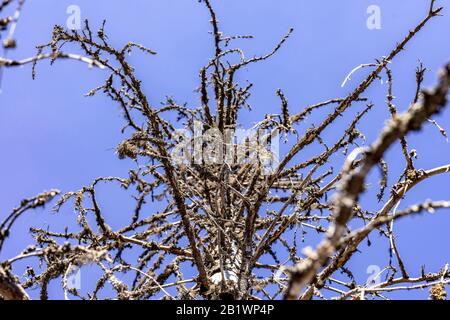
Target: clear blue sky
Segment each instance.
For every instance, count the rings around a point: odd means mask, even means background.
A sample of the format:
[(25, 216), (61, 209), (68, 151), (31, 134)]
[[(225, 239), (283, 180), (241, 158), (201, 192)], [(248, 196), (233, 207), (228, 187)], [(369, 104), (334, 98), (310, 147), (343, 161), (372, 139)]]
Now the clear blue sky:
[[(224, 35), (253, 34), (255, 39), (241, 43), (248, 55), (267, 53), (292, 26), (296, 31), (282, 50), (270, 60), (245, 70), (240, 77), (255, 84), (251, 102), (255, 110), (244, 115), (244, 124), (249, 127), (266, 113), (279, 111), (279, 99), (274, 92), (281, 87), (288, 98), (293, 112), (308, 104), (346, 95), (368, 71), (359, 71), (343, 89), (340, 85), (348, 72), (360, 63), (370, 63), (388, 53), (428, 11), (428, 0), (368, 0), (327, 1), (288, 0), (280, 1), (258, 0), (214, 1)], [(32, 81), (30, 66), (5, 71), (0, 99), (0, 217), (4, 217), (22, 199), (52, 188), (68, 191), (77, 190), (99, 176), (125, 176), (131, 163), (117, 159), (114, 148), (125, 137), (120, 134), (122, 118), (118, 107), (104, 97), (86, 98), (82, 95), (103, 82), (106, 73), (72, 61), (60, 61), (50, 68), (48, 61), (38, 64), (38, 78)], [(156, 56), (133, 55), (130, 59), (136, 67), (150, 101), (157, 106), (167, 94), (196, 107), (199, 98), (193, 91), (198, 85), (198, 71), (208, 60), (212, 53), (209, 18), (205, 7), (194, 0), (134, 0), (128, 1), (90, 0), (31, 0), (26, 3), (17, 31), (18, 49), (10, 53), (9, 57), (22, 58), (34, 55), (36, 45), (49, 42), (54, 24), (65, 24), (67, 7), (72, 4), (80, 6), (83, 19), (88, 18), (92, 27), (98, 27), (103, 19), (107, 19), (106, 31), (113, 44), (120, 46), (131, 40), (145, 45), (158, 52)], [(433, 20), (424, 29), (391, 64), (395, 80), (395, 103), (401, 111), (407, 108), (414, 94), (415, 84), (415, 71), (419, 58), (430, 71), (426, 74), (425, 87), (435, 83), (437, 70), (450, 58), (450, 2), (441, 0), (440, 4), (448, 4), (443, 16)], [(449, 242), (450, 211), (441, 211), (436, 215), (403, 220), (397, 224), (399, 249), (412, 276), (418, 275), (421, 265), (426, 264), (426, 271), (438, 271), (450, 258)], [(57, 216), (41, 209), (27, 214), (17, 223), (0, 259), (10, 258), (29, 244), (28, 226), (48, 226), (61, 231), (65, 225), (74, 225), (75, 216), (68, 207)], [(418, 149), (417, 167), (426, 169), (450, 163), (450, 146), (430, 124), (422, 134), (410, 137), (410, 148)], [(386, 85), (376, 82), (366, 94), (375, 104), (374, 110), (360, 125), (369, 142), (375, 138), (389, 116), (385, 102)], [(371, 265), (386, 266), (388, 259), (388, 242), (373, 234), (370, 239), (375, 243), (363, 254), (356, 254), (349, 264), (364, 282), (367, 267)], [(416, 189), (402, 202), (400, 208), (428, 199), (441, 200), (450, 199), (450, 175), (432, 179)], [(102, 204), (110, 225), (117, 227), (130, 208), (129, 195), (120, 194), (116, 189), (103, 191)], [(381, 8), (381, 30), (370, 30), (366, 27), (367, 7), (373, 3)], [(392, 174), (403, 170), (403, 159), (397, 146), (387, 154)], [(450, 108), (436, 118), (440, 124), (450, 130)], [(344, 121), (325, 133), (325, 138), (332, 139), (345, 126)], [(363, 205), (370, 210), (383, 205), (363, 196)], [(53, 282), (50, 296), (60, 295), (59, 282)], [(426, 290), (406, 295), (413, 298), (427, 298)], [(333, 166), (338, 169), (343, 163), (337, 162)], [(405, 297), (404, 293), (397, 293), (395, 297)]]

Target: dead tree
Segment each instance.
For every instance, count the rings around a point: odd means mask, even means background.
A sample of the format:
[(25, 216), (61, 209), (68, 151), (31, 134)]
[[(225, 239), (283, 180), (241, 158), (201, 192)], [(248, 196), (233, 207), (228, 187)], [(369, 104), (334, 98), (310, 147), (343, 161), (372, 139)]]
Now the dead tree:
[[(87, 20), (82, 31), (69, 31), (59, 26), (54, 27), (52, 41), (38, 47), (38, 55), (25, 59), (8, 59), (0, 56), (0, 65), (4, 68), (33, 63), (33, 77), (38, 60), (75, 59), (99, 68), (108, 73), (105, 82), (86, 95), (91, 96), (102, 92), (121, 107), (125, 122), (122, 132), (127, 136), (117, 148), (118, 158), (131, 158), (135, 164), (127, 177), (101, 177), (79, 190), (60, 195), (54, 190), (23, 201), (0, 225), (0, 249), (7, 238), (15, 238), (11, 228), (20, 215), (59, 197), (54, 207), (56, 211), (72, 203), (78, 215), (78, 230), (60, 232), (31, 227), (36, 243), (0, 266), (0, 295), (6, 299), (28, 299), (27, 289), (38, 285), (41, 289), (40, 298), (48, 299), (47, 289), (49, 282), (59, 278), (67, 296), (96, 300), (107, 282), (111, 284), (117, 299), (146, 299), (155, 298), (178, 299), (276, 299), (310, 299), (323, 296), (324, 291), (335, 293), (335, 299), (357, 299), (384, 297), (388, 292), (405, 289), (429, 288), (432, 299), (446, 299), (445, 286), (450, 280), (448, 267), (413, 278), (401, 258), (392, 228), (393, 221), (416, 214), (450, 207), (450, 201), (430, 201), (397, 211), (398, 203), (413, 187), (431, 177), (450, 172), (450, 165), (424, 170), (415, 167), (413, 151), (408, 149), (407, 135), (431, 121), (445, 135), (445, 131), (431, 118), (444, 108), (450, 83), (450, 64), (445, 65), (434, 88), (426, 91), (421, 88), (425, 70), (421, 65), (416, 71), (417, 87), (408, 110), (400, 114), (393, 102), (392, 75), (389, 64), (426, 25), (441, 12), (433, 0), (425, 17), (384, 57), (365, 67), (373, 68), (371, 72), (347, 97), (335, 98), (299, 109), (292, 107), (281, 90), (277, 92), (281, 105), (279, 114), (268, 114), (255, 125), (258, 141), (251, 136), (238, 143), (232, 138), (241, 123), (240, 110), (248, 107), (252, 84), (240, 85), (236, 76), (242, 69), (270, 58), (279, 51), (288, 39), (293, 29), (266, 55), (247, 58), (241, 50), (232, 46), (234, 40), (249, 36), (224, 36), (210, 0), (202, 0), (211, 17), (214, 53), (209, 62), (199, 72), (199, 107), (181, 105), (169, 98), (162, 106), (151, 106), (132, 65), (126, 60), (129, 52), (138, 49), (150, 55), (157, 54), (143, 45), (129, 42), (121, 48), (110, 46), (104, 24), (94, 33)], [(391, 253), (397, 258), (387, 267), (389, 275), (385, 281), (371, 287), (355, 282), (352, 272), (345, 265), (372, 231), (377, 231), (389, 240)], [(387, 105), (392, 117), (376, 141), (362, 148), (359, 121), (371, 112), (372, 105), (363, 94), (379, 78), (385, 75), (388, 79)], [(109, 226), (96, 191), (98, 184), (116, 184), (135, 193), (135, 209), (128, 225), (115, 230)], [(104, 272), (93, 291), (84, 294), (66, 284), (74, 267), (80, 268), (87, 264), (97, 264)], [(359, 200), (369, 172), (378, 165), (382, 170), (379, 200), (385, 200), (384, 207), (374, 212), (365, 210)], [(404, 172), (390, 188), (387, 184), (387, 164), (382, 155), (395, 143), (400, 143), (405, 163)], [(351, 119), (346, 130), (328, 146), (322, 139), (323, 132), (331, 127), (340, 116), (351, 114)], [(14, 263), (31, 257), (39, 257), (42, 267), (29, 267), (26, 281), (20, 281), (12, 274)], [(293, 147), (276, 161), (267, 146), (279, 138), (277, 133), (294, 141)], [(310, 114), (325, 107), (331, 108), (328, 115), (319, 123), (302, 132), (296, 129)], [(300, 152), (315, 144), (324, 145), (323, 151), (302, 162), (295, 160)], [(328, 162), (341, 151), (349, 154), (340, 171), (328, 170)], [(315, 250), (307, 247), (308, 230), (324, 234), (324, 239)], [(364, 226), (353, 231), (349, 228), (349, 221), (361, 221)], [(334, 279), (334, 274), (339, 271), (346, 273), (349, 282)], [(151, 212), (143, 207), (152, 201), (162, 210)], [(18, 19), (1, 17), (0, 25), (6, 27)], [(21, 5), (23, 1), (2, 0), (0, 11), (15, 1)], [(129, 283), (120, 277), (131, 272), (135, 279)], [(351, 105), (366, 105), (356, 115)], [(129, 252), (140, 253), (137, 261), (129, 258)], [(65, 52), (68, 46), (72, 50), (81, 50), (81, 55)], [(193, 277), (185, 276), (193, 265), (196, 271)], [(269, 257), (274, 263), (262, 263), (262, 257)], [(95, 226), (90, 223), (89, 217), (95, 217)], [(179, 121), (168, 121), (174, 114)], [(288, 261), (281, 261), (281, 257), (288, 255)]]

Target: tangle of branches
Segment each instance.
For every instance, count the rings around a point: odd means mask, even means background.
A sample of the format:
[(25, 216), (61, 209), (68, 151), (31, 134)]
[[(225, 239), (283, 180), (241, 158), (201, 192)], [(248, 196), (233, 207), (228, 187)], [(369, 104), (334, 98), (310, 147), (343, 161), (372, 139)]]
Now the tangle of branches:
[[(261, 161), (237, 161), (229, 160), (210, 162), (200, 156), (200, 161), (188, 163), (173, 160), (181, 139), (176, 126), (185, 126), (187, 135), (196, 137), (196, 133), (215, 132), (218, 136), (237, 130), (241, 124), (241, 110), (249, 107), (252, 84), (237, 81), (237, 76), (243, 69), (271, 58), (288, 42), (292, 29), (265, 55), (248, 58), (233, 42), (249, 36), (224, 36), (211, 0), (201, 0), (210, 14), (214, 51), (209, 63), (200, 69), (198, 95), (201, 107), (182, 106), (169, 97), (162, 106), (152, 106), (127, 56), (132, 50), (139, 50), (151, 56), (157, 53), (140, 44), (130, 42), (119, 48), (111, 46), (104, 23), (96, 32), (86, 20), (82, 30), (74, 31), (56, 25), (50, 42), (39, 46), (36, 56), (23, 59), (0, 58), (0, 69), (9, 68), (30, 63), (34, 68), (41, 59), (74, 59), (98, 68), (106, 74), (105, 81), (86, 95), (104, 94), (120, 107), (124, 118), (123, 134), (127, 136), (116, 149), (119, 159), (131, 158), (135, 164), (126, 177), (101, 177), (78, 190), (63, 194), (53, 190), (22, 201), (9, 215), (0, 215), (0, 251), (4, 242), (14, 237), (13, 224), (26, 212), (45, 205), (56, 198), (55, 212), (71, 205), (77, 214), (78, 229), (58, 231), (32, 227), (30, 231), (35, 240), (34, 244), (0, 264), (0, 296), (6, 299), (29, 299), (27, 289), (40, 287), (40, 299), (48, 299), (48, 283), (59, 279), (67, 298), (97, 299), (107, 284), (111, 286), (116, 299), (310, 299), (332, 293), (335, 299), (385, 298), (391, 291), (429, 288), (432, 299), (446, 299), (445, 286), (450, 280), (448, 267), (414, 277), (403, 261), (396, 245), (393, 223), (399, 219), (450, 207), (450, 201), (430, 201), (397, 211), (398, 204), (415, 186), (432, 177), (450, 172), (450, 164), (442, 167), (421, 169), (414, 165), (414, 152), (408, 148), (408, 134), (431, 122), (445, 135), (445, 131), (431, 118), (444, 108), (450, 83), (450, 64), (445, 64), (433, 89), (423, 90), (421, 86), (426, 70), (422, 65), (416, 71), (417, 89), (411, 93), (411, 104), (404, 113), (398, 112), (394, 102), (390, 64), (442, 9), (432, 1), (422, 20), (387, 54), (372, 64), (363, 66), (372, 70), (348, 95), (300, 108), (291, 106), (282, 90), (276, 93), (280, 99), (280, 114), (267, 114), (254, 127), (267, 133), (266, 140), (273, 140), (277, 132), (294, 142), (268, 172)], [(388, 239), (392, 256), (386, 280), (370, 287), (357, 281), (347, 263), (373, 231)], [(387, 107), (391, 117), (376, 141), (363, 147), (360, 121), (372, 112), (372, 102), (363, 94), (381, 76), (387, 76)], [(97, 190), (100, 184), (115, 184), (134, 193), (135, 206), (127, 225), (113, 230), (106, 218)], [(97, 265), (102, 271), (93, 291), (84, 294), (66, 283), (73, 270), (89, 264)], [(358, 198), (365, 190), (367, 176), (376, 166), (382, 170), (378, 199), (385, 204), (377, 212), (364, 209)], [(2, 0), (0, 4), (0, 28), (2, 35), (13, 29), (24, 1)], [(392, 186), (388, 186), (388, 164), (384, 159), (385, 152), (396, 143), (401, 144), (404, 170)], [(334, 135), (335, 141), (324, 143), (322, 136), (341, 116), (349, 114), (352, 118), (344, 131)], [(244, 150), (245, 159), (272, 156), (245, 140), (241, 145), (232, 141), (232, 150)], [(308, 116), (324, 108), (330, 109), (322, 121), (306, 130), (297, 130)], [(41, 263), (27, 269), (25, 281), (12, 273), (16, 262), (34, 258)], [(297, 155), (316, 144), (323, 145), (322, 151), (306, 160), (299, 161)], [(332, 170), (327, 164), (342, 151), (348, 156), (341, 170)], [(310, 233), (323, 235), (323, 241), (314, 249), (307, 246)], [(200, 153), (204, 153), (218, 139), (214, 134), (200, 144)], [(13, 32), (3, 40), (5, 48), (15, 47)], [(218, 154), (230, 147), (230, 141), (220, 140)], [(337, 272), (346, 274), (348, 281), (334, 279)], [(350, 230), (349, 223), (359, 221), (362, 228)], [(13, 15), (3, 15), (14, 5)], [(155, 203), (153, 212), (145, 203)], [(131, 274), (133, 279), (129, 281), (122, 276)]]

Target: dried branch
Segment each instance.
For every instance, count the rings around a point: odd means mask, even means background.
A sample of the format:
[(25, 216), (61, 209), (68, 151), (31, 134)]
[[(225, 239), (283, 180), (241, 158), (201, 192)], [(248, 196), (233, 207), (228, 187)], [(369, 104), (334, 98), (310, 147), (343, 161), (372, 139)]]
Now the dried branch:
[(331, 254), (335, 251), (341, 238), (346, 230), (346, 224), (353, 214), (354, 207), (358, 200), (359, 194), (363, 191), (364, 183), (366, 177), (374, 165), (378, 163), (386, 150), (400, 137), (405, 136), (408, 132), (420, 130), (423, 123), (430, 117), (435, 114), (440, 112), (447, 102), (446, 97), (450, 84), (450, 62), (442, 71), (438, 85), (432, 91), (424, 92), (424, 97), (422, 102), (414, 105), (406, 112), (393, 119), (383, 131), (378, 140), (369, 148), (364, 153), (365, 155), (359, 168), (350, 171), (349, 165), (354, 159), (354, 155), (347, 160), (347, 164), (344, 168), (345, 175), (349, 175), (342, 184), (341, 190), (334, 201), (335, 211), (334, 223), (330, 228), (326, 239), (319, 245), (314, 253), (310, 253), (308, 259), (295, 267), (292, 272), (291, 279), (286, 295), (286, 299), (298, 299), (301, 290), (304, 286), (312, 281), (319, 267), (323, 265)]

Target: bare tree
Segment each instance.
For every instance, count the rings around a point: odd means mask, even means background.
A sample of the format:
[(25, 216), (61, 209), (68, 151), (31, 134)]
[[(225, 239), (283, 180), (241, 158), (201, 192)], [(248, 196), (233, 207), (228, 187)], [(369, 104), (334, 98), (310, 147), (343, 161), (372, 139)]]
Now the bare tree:
[[(56, 25), (51, 42), (38, 47), (38, 55), (24, 59), (0, 58), (1, 68), (33, 63), (33, 68), (39, 60), (75, 59), (109, 72), (105, 82), (89, 92), (88, 97), (103, 92), (121, 107), (125, 122), (122, 132), (128, 136), (117, 148), (117, 157), (134, 159), (135, 167), (130, 169), (128, 177), (101, 177), (77, 191), (62, 194), (56, 189), (23, 201), (0, 225), (0, 250), (7, 239), (15, 236), (10, 227), (24, 212), (44, 205), (57, 196), (56, 211), (72, 202), (78, 215), (79, 230), (58, 232), (31, 227), (36, 243), (0, 265), (0, 296), (6, 299), (28, 299), (27, 289), (39, 285), (42, 299), (48, 299), (47, 287), (51, 280), (60, 279), (66, 295), (95, 300), (107, 282), (111, 284), (118, 299), (145, 299), (162, 297), (172, 299), (278, 299), (310, 299), (323, 296), (325, 291), (334, 293), (336, 299), (384, 298), (390, 291), (429, 288), (432, 299), (446, 299), (445, 286), (450, 280), (449, 266), (412, 278), (397, 249), (392, 223), (400, 218), (450, 207), (450, 201), (430, 201), (397, 211), (398, 204), (414, 186), (432, 177), (450, 172), (450, 165), (424, 170), (415, 167), (413, 151), (408, 149), (407, 134), (421, 129), (424, 124), (433, 123), (444, 136), (445, 132), (432, 117), (444, 108), (450, 83), (450, 63), (444, 66), (434, 89), (423, 91), (421, 87), (426, 69), (421, 66), (416, 70), (417, 88), (405, 113), (399, 113), (393, 102), (393, 78), (389, 64), (426, 25), (442, 11), (432, 0), (424, 18), (384, 57), (369, 65), (360, 65), (374, 70), (347, 96), (317, 103), (294, 113), (283, 92), (279, 89), (280, 114), (268, 114), (254, 126), (258, 134), (256, 144), (253, 136), (237, 142), (233, 138), (240, 124), (240, 109), (247, 108), (252, 84), (239, 84), (236, 76), (242, 69), (270, 58), (280, 50), (292, 33), (292, 28), (267, 55), (246, 58), (241, 49), (232, 46), (234, 40), (249, 36), (223, 36), (211, 0), (202, 0), (211, 17), (214, 53), (208, 64), (200, 70), (198, 94), (201, 104), (200, 108), (181, 105), (169, 98), (162, 107), (150, 104), (132, 65), (127, 60), (127, 54), (136, 49), (153, 56), (154, 51), (135, 43), (128, 43), (121, 48), (110, 46), (104, 24), (94, 33), (87, 20), (82, 31), (70, 31)], [(356, 282), (352, 271), (345, 265), (372, 231), (378, 231), (389, 240), (391, 252), (395, 257), (386, 268), (388, 273), (386, 280), (371, 287)], [(392, 116), (377, 140), (366, 147), (361, 147), (362, 133), (358, 128), (360, 120), (371, 112), (372, 105), (363, 94), (383, 74), (388, 78), (387, 106)], [(98, 184), (119, 184), (123, 189), (134, 190), (135, 210), (127, 225), (115, 230), (109, 226), (96, 191)], [(91, 293), (83, 294), (68, 285), (67, 279), (75, 269), (87, 264), (97, 264), (104, 272)], [(369, 172), (379, 166), (382, 173), (378, 200), (386, 200), (382, 208), (374, 212), (365, 210), (359, 200)], [(387, 183), (388, 168), (383, 156), (392, 145), (400, 142), (405, 163), (405, 170), (390, 189)], [(344, 114), (353, 117), (346, 128), (331, 145), (323, 141), (322, 134)], [(37, 256), (41, 262), (41, 268), (28, 267), (26, 281), (21, 281), (11, 273), (15, 262)], [(294, 141), (293, 147), (276, 161), (267, 146), (279, 139), (278, 134)], [(332, 109), (322, 121), (303, 132), (295, 129), (306, 117), (326, 106)], [(24, 1), (3, 0), (0, 6), (0, 26), (7, 29), (18, 17), (2, 17), (1, 13), (14, 2), (19, 13)], [(301, 163), (295, 159), (297, 154), (314, 144), (324, 145), (323, 151)], [(340, 171), (333, 171), (327, 163), (342, 151), (349, 154)], [(316, 249), (305, 247), (309, 230), (323, 234), (324, 238)], [(142, 207), (148, 202), (157, 203), (162, 210), (152, 213)], [(349, 221), (360, 221), (364, 227), (352, 231), (349, 227)], [(339, 271), (347, 275), (348, 281), (336, 280), (334, 274)], [(81, 51), (81, 55), (64, 52), (68, 46)], [(349, 107), (355, 104), (366, 106), (358, 113)], [(121, 277), (130, 272), (135, 279), (129, 283)], [(138, 253), (138, 260), (129, 259), (129, 252)], [(272, 258), (272, 264), (262, 263), (263, 256)], [(195, 276), (189, 278), (189, 269), (195, 267)], [(91, 216), (95, 217), (95, 226), (88, 222)], [(10, 36), (4, 46), (12, 46)], [(173, 114), (179, 121), (169, 121)], [(177, 130), (177, 126), (184, 126), (184, 131)], [(287, 254), (289, 261), (280, 261)]]

